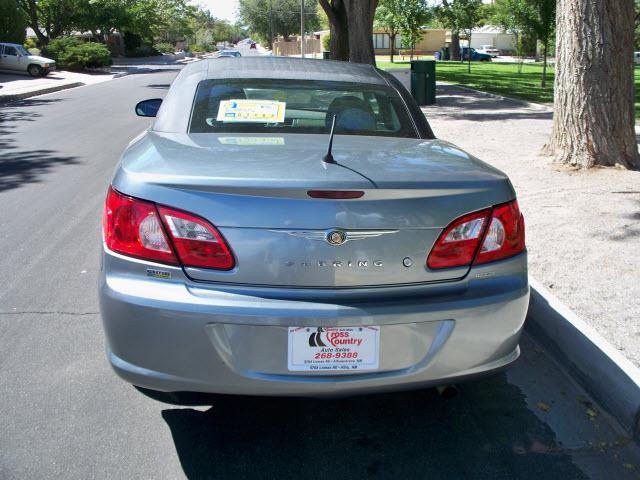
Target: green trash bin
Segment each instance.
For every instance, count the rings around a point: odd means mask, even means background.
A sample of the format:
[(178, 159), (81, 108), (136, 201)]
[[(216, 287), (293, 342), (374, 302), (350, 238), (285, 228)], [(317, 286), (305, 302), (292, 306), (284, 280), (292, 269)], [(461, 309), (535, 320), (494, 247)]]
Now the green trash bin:
[(322, 53), (323, 59), (330, 59), (330, 51), (323, 51)]
[(436, 103), (436, 62), (433, 60), (416, 60), (411, 62), (411, 94), (419, 105), (432, 105)]

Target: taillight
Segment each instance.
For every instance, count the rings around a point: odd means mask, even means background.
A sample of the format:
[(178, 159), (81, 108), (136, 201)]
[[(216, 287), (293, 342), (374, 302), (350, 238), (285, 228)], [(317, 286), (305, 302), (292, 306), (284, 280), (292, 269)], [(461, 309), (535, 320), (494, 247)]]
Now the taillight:
[(428, 267), (432, 269), (448, 268), (469, 265), (473, 260), (477, 251), (479, 242), (484, 232), (486, 224), (491, 213), (491, 209), (487, 209), (467, 215), (453, 221), (442, 233), (436, 242), (429, 255), (427, 262)]
[(105, 204), (105, 210), (103, 224), (104, 239), (108, 248), (113, 251), (122, 254), (153, 261), (175, 265), (178, 263), (165, 234), (156, 208), (153, 203), (140, 200), (125, 196), (117, 192), (110, 187)]
[(235, 263), (234, 258), (221, 234), (210, 223), (203, 219), (190, 214), (165, 207), (159, 206), (159, 212), (169, 231), (179, 259), (182, 265), (188, 267), (209, 268), (225, 270), (233, 269)]
[(523, 216), (519, 210), (518, 202), (514, 201), (493, 208), (491, 222), (489, 225), (482, 244), (474, 263), (477, 264), (482, 264), (501, 259), (507, 258), (521, 253), (525, 248), (525, 229)]
[(437, 269), (467, 266), (472, 263), (481, 264), (506, 258), (519, 254), (525, 249), (524, 220), (521, 214), (516, 199), (514, 201), (464, 216), (456, 220), (446, 227), (436, 242), (427, 259), (427, 266), (432, 269)]
[(235, 261), (226, 243), (220, 234), (210, 223), (203, 219), (190, 214), (165, 207), (158, 207), (153, 203), (122, 195), (110, 187), (107, 195), (103, 225), (104, 236), (107, 247), (114, 252), (156, 262), (176, 265), (227, 270), (234, 267)]

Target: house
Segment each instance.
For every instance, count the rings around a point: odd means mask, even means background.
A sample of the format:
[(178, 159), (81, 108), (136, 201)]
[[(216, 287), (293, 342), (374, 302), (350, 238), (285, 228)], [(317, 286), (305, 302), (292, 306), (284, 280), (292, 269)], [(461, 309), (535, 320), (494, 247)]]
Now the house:
[[(432, 54), (445, 46), (446, 42), (446, 37), (447, 31), (443, 29), (439, 29), (423, 28), (423, 33), (422, 40), (415, 45), (414, 53), (421, 55)], [(374, 29), (373, 36), (373, 41), (374, 51), (376, 55), (387, 55), (391, 54), (390, 37), (383, 29)], [(410, 46), (403, 46), (401, 42), (401, 36), (399, 33), (395, 39), (395, 52), (397, 53), (401, 50), (410, 50)]]
[[(472, 30), (471, 41), (471, 48), (478, 48), (483, 45), (490, 45), (498, 49), (503, 53), (510, 53), (516, 51), (516, 36), (510, 33), (506, 33), (498, 27), (488, 25)], [(461, 33), (461, 43), (465, 46), (469, 45), (465, 35)], [(450, 32), (447, 40), (450, 41)]]

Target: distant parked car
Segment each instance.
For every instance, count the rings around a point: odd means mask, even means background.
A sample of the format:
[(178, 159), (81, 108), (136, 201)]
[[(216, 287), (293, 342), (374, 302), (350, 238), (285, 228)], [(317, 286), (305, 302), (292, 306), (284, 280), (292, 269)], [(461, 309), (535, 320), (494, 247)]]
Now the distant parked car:
[(634, 63), (638, 64), (639, 62), (640, 64), (640, 52), (634, 52)]
[(218, 58), (241, 57), (241, 53), (239, 51), (233, 50), (224, 50), (219, 53)]
[(54, 60), (40, 56), (32, 55), (20, 44), (6, 43), (0, 43), (0, 70), (16, 72), (27, 72), (33, 77), (37, 77), (44, 76), (56, 69), (56, 64)]
[(254, 42), (253, 41), (250, 45), (250, 49), (257, 49), (257, 44)]
[(476, 52), (489, 55), (493, 58), (497, 58), (500, 54), (500, 50), (491, 45), (481, 45), (479, 49), (478, 48)]
[(491, 61), (492, 57), (488, 54), (479, 52), (474, 48), (463, 47), (461, 50), (462, 60), (468, 60), (471, 54), (471, 61)]

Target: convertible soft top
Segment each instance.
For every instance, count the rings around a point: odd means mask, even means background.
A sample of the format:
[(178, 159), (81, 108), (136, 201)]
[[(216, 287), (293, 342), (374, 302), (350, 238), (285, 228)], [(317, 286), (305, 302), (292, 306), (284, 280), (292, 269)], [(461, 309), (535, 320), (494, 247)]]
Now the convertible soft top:
[(206, 60), (207, 64), (207, 78), (212, 79), (250, 78), (275, 79), (317, 80), (338, 81), (369, 84), (386, 85), (386, 81), (381, 77), (373, 66), (348, 62), (282, 57), (262, 56), (248, 56), (221, 60), (215, 58)]

